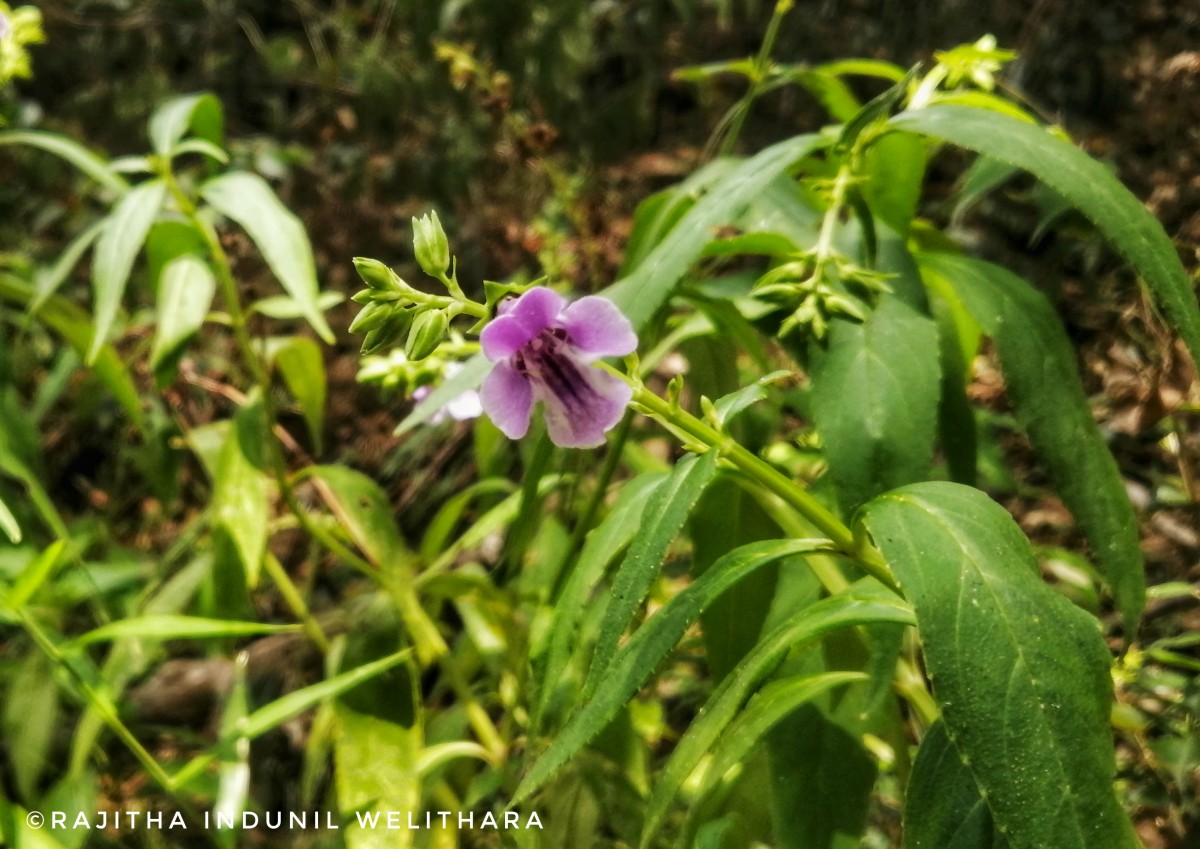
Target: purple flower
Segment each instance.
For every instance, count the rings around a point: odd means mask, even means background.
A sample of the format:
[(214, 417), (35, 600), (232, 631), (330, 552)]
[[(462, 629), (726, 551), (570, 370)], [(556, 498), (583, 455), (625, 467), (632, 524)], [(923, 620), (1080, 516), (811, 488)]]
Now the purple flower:
[(612, 428), (621, 418), (633, 392), (623, 381), (590, 365), (601, 357), (627, 355), (637, 348), (637, 338), (629, 322), (611, 302), (599, 296), (587, 296), (568, 305), (564, 298), (544, 287), (536, 287), (524, 293), (484, 328), (481, 337), (483, 353), (496, 364), (485, 380), (480, 392), (483, 409), (501, 431), (514, 440), (527, 434), (534, 403), (541, 400), (551, 441), (562, 447), (593, 447), (603, 444), (606, 431)]

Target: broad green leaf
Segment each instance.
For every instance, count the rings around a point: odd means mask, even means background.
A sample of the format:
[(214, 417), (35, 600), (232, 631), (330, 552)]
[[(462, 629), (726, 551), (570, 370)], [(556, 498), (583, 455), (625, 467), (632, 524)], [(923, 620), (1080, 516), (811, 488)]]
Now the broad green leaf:
[[(279, 295), (260, 299), (252, 303), (249, 308), (249, 312), (262, 314), (270, 318), (281, 320), (288, 320), (301, 318), (305, 316), (304, 308), (296, 299), (286, 295)], [(320, 292), (317, 301), (317, 307), (324, 312), (343, 302), (346, 298), (342, 293), (330, 291)]]
[(210, 255), (210, 248), (203, 231), (189, 221), (172, 218), (157, 220), (151, 228), (146, 238), (145, 255), (149, 279), (155, 282), (156, 288), (161, 288), (161, 280), (166, 266), (171, 262), (183, 256), (191, 255), (196, 258), (207, 259)]
[[(415, 671), (408, 665), (398, 665), (343, 694), (335, 705), (334, 753), (337, 767), (337, 797), (350, 849), (412, 845), (397, 838), (397, 831), (376, 827), (359, 828), (358, 814), (370, 822), (374, 816), (385, 820), (389, 811), (419, 810), (421, 785), (418, 762), (424, 746), (423, 718)], [(402, 639), (400, 623), (390, 599), (381, 594), (368, 600), (361, 625), (348, 635), (343, 665), (359, 666), (391, 651)]]
[(221, 620), (172, 614), (149, 614), (131, 618), (117, 620), (87, 632), (74, 640), (79, 645), (112, 641), (125, 638), (139, 638), (157, 640), (206, 639), (221, 637), (236, 637), (283, 633), (299, 633), (302, 629), (301, 625), (263, 623), (243, 621)]
[(319, 346), (311, 339), (304, 337), (292, 337), (274, 351), (274, 362), (290, 392), (297, 401), (309, 431), (316, 453), (321, 455), (323, 448), (323, 427), (327, 388), (324, 360)]
[(865, 153), (866, 179), (862, 186), (862, 191), (872, 212), (896, 233), (907, 235), (916, 211), (924, 181), (926, 160), (926, 142), (919, 136), (907, 133), (888, 133), (873, 141)]
[[(731, 478), (722, 475), (709, 486), (691, 512), (688, 527), (693, 547), (692, 575), (700, 575), (731, 550), (743, 544), (776, 538), (781, 535), (780, 529), (765, 513), (755, 499)], [(709, 672), (715, 681), (720, 681), (757, 642), (770, 609), (782, 563), (762, 570), (741, 582), (712, 603), (700, 619)]]
[(774, 778), (773, 790), (775, 833), (781, 849), (857, 849), (862, 845), (872, 790), (879, 774), (876, 759), (864, 747), (860, 738), (815, 705), (804, 705), (773, 729), (767, 744)]
[(904, 814), (903, 849), (1003, 849), (1007, 843), (994, 827), (990, 811), (980, 795), (970, 770), (964, 765), (947, 732), (944, 722), (939, 720), (929, 728), (921, 742), (907, 787)]
[(89, 365), (94, 364), (113, 324), (135, 260), (166, 197), (166, 184), (160, 180), (151, 180), (134, 187), (121, 198), (108, 217), (103, 231), (98, 238), (93, 256), (94, 316), (94, 334), (85, 359)]
[(129, 184), (115, 172), (105, 160), (67, 137), (52, 133), (28, 130), (0, 133), (0, 146), (11, 144), (25, 145), (41, 149), (62, 158), (85, 174), (106, 187), (120, 194), (129, 190)]
[(701, 254), (706, 244), (712, 240), (714, 228), (735, 220), (750, 202), (773, 180), (828, 142), (819, 135), (801, 135), (769, 147), (753, 157), (737, 164), (708, 188), (706, 192), (682, 217), (632, 273), (615, 283), (606, 293), (630, 320), (635, 329), (641, 329), (668, 299), (679, 281)]
[(830, 550), (827, 540), (775, 540), (743, 546), (730, 553), (666, 604), (639, 629), (609, 662), (592, 697), (572, 715), (564, 728), (535, 762), (518, 787), (512, 799), (515, 804), (542, 785), (577, 752), (600, 733), (650, 677), (686, 630), (715, 598), (742, 579), (759, 569), (784, 557), (810, 552)]
[(1028, 434), (1055, 487), (1087, 536), (1098, 566), (1111, 587), (1124, 620), (1127, 638), (1133, 638), (1144, 602), (1145, 578), (1135, 514), (1127, 496), (1122, 475), (1096, 426), (1078, 376), (1074, 351), (1050, 302), (1022, 280), (1004, 269), (979, 260), (945, 254), (926, 254), (920, 262), (932, 286), (947, 297), (959, 300), (993, 339), (1017, 420)]
[(201, 186), (201, 195), (217, 212), (239, 224), (249, 234), (278, 280), (302, 309), (304, 316), (325, 342), (331, 343), (335, 340), (318, 303), (319, 289), (311, 246), (302, 222), (284, 206), (264, 179), (244, 171), (221, 175)]
[(838, 319), (831, 322), (827, 343), (809, 345), (812, 386), (812, 414), (823, 441), (831, 475), (837, 488), (839, 504), (845, 516), (878, 493), (928, 477), (932, 460), (939, 396), (938, 340), (935, 323), (895, 295), (885, 295), (864, 323)]
[(657, 577), (670, 546), (684, 526), (690, 513), (715, 473), (719, 452), (710, 451), (701, 456), (691, 455), (679, 462), (669, 477), (653, 492), (628, 551), (613, 580), (611, 597), (605, 611), (584, 690), (584, 697), (592, 695), (616, 652), (621, 636), (632, 622)]
[(1171, 240), (1141, 202), (1100, 163), (1043, 128), (994, 111), (955, 105), (934, 106), (903, 113), (890, 120), (893, 127), (939, 138), (1028, 171), (1071, 202), (1086, 217), (1092, 221), (1149, 286), (1196, 361), (1200, 363), (1200, 312), (1189, 276), (1180, 261)]
[(778, 666), (781, 661), (792, 649), (840, 629), (877, 623), (913, 624), (912, 612), (902, 600), (872, 580), (863, 580), (847, 592), (830, 597), (807, 607), (766, 634), (717, 687), (678, 744), (654, 785), (647, 807), (641, 846), (646, 847), (660, 827), (675, 796), (702, 759), (712, 750), (749, 696)]
[(271, 438), (266, 432), (261, 400), (253, 400), (239, 408), (227, 433), (216, 463), (211, 506), (215, 533), (224, 534), (232, 545), (239, 563), (244, 586), (251, 589), (256, 585), (266, 545), (269, 516), (269, 500), (271, 484), (264, 455), (266, 439)]
[(555, 602), (555, 612), (545, 644), (545, 665), (538, 688), (532, 728), (540, 731), (542, 718), (555, 692), (561, 685), (575, 642), (577, 629), (583, 618), (589, 598), (600, 583), (607, 567), (626, 547), (637, 531), (649, 497), (665, 480), (665, 474), (644, 474), (622, 485), (617, 500), (608, 516), (588, 534), (583, 548)]
[(156, 305), (157, 323), (150, 358), (151, 365), (160, 383), (187, 343), (199, 330), (211, 305), (216, 289), (216, 281), (206, 262), (193, 255), (185, 254), (169, 262), (164, 268), (160, 279)]
[(309, 466), (302, 472), (303, 476), (313, 478), (326, 486), (332, 498), (330, 506), (339, 521), (372, 564), (381, 569), (392, 569), (401, 564), (408, 564), (412, 557), (396, 525), (391, 505), (386, 495), (376, 482), (362, 473), (341, 465)]
[(213, 94), (199, 93), (177, 97), (160, 106), (151, 117), (149, 124), (149, 135), (154, 152), (160, 156), (169, 154), (177, 142), (191, 129), (196, 137), (219, 147), (223, 141), (223, 114), (220, 102)]
[(10, 662), (13, 668), (7, 680), (2, 722), (7, 754), (13, 780), (21, 798), (31, 802), (36, 801), (39, 782), (54, 761), (51, 748), (59, 729), (61, 708), (58, 686), (54, 683), (55, 663), (41, 651), (32, 651), (19, 660), (14, 657)]
[(419, 734), (412, 729), (369, 715), (360, 713), (343, 704), (335, 706), (337, 721), (334, 744), (338, 806), (342, 814), (345, 844), (350, 849), (404, 849), (413, 845), (413, 839), (419, 832), (408, 828), (388, 829), (388, 813), (420, 811), (421, 789), (417, 760), (421, 753)]
[(1045, 585), (1026, 538), (1006, 511), (978, 490), (952, 483), (930, 482), (891, 491), (865, 506), (863, 520), (915, 609), (925, 662), (949, 735), (985, 797), (997, 827), (1015, 849), (1133, 849), (1138, 843), (1113, 789), (1115, 766), (1109, 721), (1112, 698), (1111, 659), (1096, 620)]

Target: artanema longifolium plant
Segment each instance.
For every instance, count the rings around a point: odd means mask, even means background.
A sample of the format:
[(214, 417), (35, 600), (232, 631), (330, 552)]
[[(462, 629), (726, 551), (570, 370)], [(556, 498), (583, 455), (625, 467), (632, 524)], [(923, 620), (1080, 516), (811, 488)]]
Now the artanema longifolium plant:
[[(976, 416), (965, 389), (983, 338), (994, 346), (1019, 424), (1089, 543), (1094, 582), (1120, 618), (1119, 642), (1134, 646), (1145, 589), (1135, 520), (1114, 461), (1092, 420), (1067, 338), (1049, 301), (1013, 273), (969, 255), (918, 213), (927, 165), (944, 143), (977, 151), (990, 175), (1026, 170), (1074, 205), (1129, 262), (1193, 354), (1200, 350), (1200, 319), (1187, 277), (1161, 228), (1107, 170), (991, 88), (1007, 54), (988, 39), (941, 54), (926, 71), (863, 61), (812, 67), (775, 64), (769, 35), (755, 61), (692, 69), (685, 78), (744, 73), (750, 86), (711, 147), (731, 154), (747, 109), (774, 87), (798, 84), (818, 97), (836, 124), (737, 160), (726, 155), (639, 207), (621, 279), (600, 293), (569, 297), (551, 280), (464, 285), (436, 214), (414, 220), (414, 259), (430, 281), (412, 285), (381, 261), (359, 258), (363, 380), (425, 399), (402, 427), (471, 417), (478, 480), (439, 506), (416, 545), (399, 532), (388, 491), (347, 464), (320, 462), (328, 386), (320, 343), (332, 337), (305, 229), (261, 176), (229, 167), (220, 103), (203, 93), (169, 101), (151, 119), (147, 155), (108, 161), (63, 136), (26, 130), (0, 134), (0, 143), (61, 156), (90, 179), (103, 214), (42, 271), (0, 270), (0, 298), (21, 310), (24, 326), (58, 339), (50, 384), (35, 411), (4, 403), (0, 469), (22, 488), (8, 533), (25, 537), (0, 562), (0, 621), (20, 660), (6, 692), (4, 736), (18, 779), (0, 794), (4, 841), (55, 840), (31, 827), (28, 813), (52, 807), (94, 809), (108, 734), (191, 823), (264, 811), (251, 790), (252, 742), (310, 716), (299, 805), (336, 809), (347, 846), (470, 845), (495, 838), (521, 846), (565, 846), (605, 829), (626, 846), (857, 846), (874, 796), (904, 814), (903, 846), (1124, 847), (1138, 845), (1113, 784), (1111, 656), (1098, 619), (1042, 580), (1030, 541), (979, 485)], [(115, 549), (102, 527), (62, 514), (39, 480), (37, 449), (27, 440), (81, 361), (117, 405), (132, 435), (126, 465), (166, 502), (185, 463), (195, 464), (208, 499), (159, 562)], [(313, 652), (318, 673), (281, 695), (262, 695), (263, 663), (252, 646), (230, 664), (211, 738), (164, 755), (129, 708), (131, 686), (180, 639), (222, 658), (239, 639), (272, 634)], [(363, 813), (511, 810), (545, 825), (496, 836), (457, 827), (381, 832), (363, 825)], [(223, 234), (242, 229), (282, 290), (249, 302)], [(332, 609), (316, 609), (318, 561), (356, 597)], [(179, 384), (222, 403), (223, 414), (197, 422), (177, 401)], [(70, 271), (91, 251), (91, 312), (71, 300)], [(218, 378), (201, 372), (189, 355), (214, 336), (226, 341)], [(885, 81), (887, 91), (862, 105), (845, 81), (854, 74)], [(253, 603), (269, 593), (287, 620), (264, 624)], [(1122, 656), (1116, 674), (1132, 675), (1142, 649)], [(299, 533), (304, 542), (290, 559), (278, 543)], [(141, 256), (149, 291), (129, 286)], [(47, 731), (70, 714), (69, 742)], [(211, 843), (230, 846), (236, 832), (214, 830)], [(66, 754), (65, 770), (51, 771), (50, 751)], [(584, 452), (608, 443), (594, 469)], [(145, 392), (143, 372), (165, 393)], [(57, 673), (56, 687), (28, 686)]]
[[(993, 341), (1018, 422), (1089, 543), (1094, 570), (1119, 616), (1125, 646), (1135, 643), (1146, 589), (1134, 514), (1112, 455), (1093, 421), (1066, 334), (1048, 300), (1016, 274), (964, 252), (917, 214), (926, 165), (944, 143), (980, 153), (977, 170), (1028, 171), (1076, 207), (1132, 266), (1194, 356), (1200, 352), (1200, 313), (1187, 275), (1163, 230), (1105, 168), (992, 88), (1008, 53), (986, 37), (908, 73), (880, 64), (792, 69), (769, 63), (739, 68), (760, 91), (764, 80), (798, 82), (820, 95), (841, 126), (787, 140), (745, 160), (717, 160), (682, 186), (657, 195), (639, 208), (625, 274), (604, 292), (568, 301), (544, 280), (519, 289), (487, 283), (483, 302), (463, 295), (436, 215), (414, 221), (417, 260), (448, 294), (421, 294), (377, 260), (355, 260), (368, 288), (357, 324), (374, 326), (364, 351), (406, 337), (405, 356), (390, 369), (398, 382), (443, 356), (433, 336), (468, 314), (483, 346), (402, 425), (409, 428), (478, 385), (482, 411), (509, 438), (528, 438), (534, 404), (545, 414), (536, 438), (568, 449), (612, 443), (596, 489), (624, 493), (562, 578), (543, 638), (529, 647), (533, 689), (527, 761), (513, 801), (522, 804), (554, 791), (556, 777), (595, 756), (674, 646), (697, 620), (715, 667), (713, 689), (663, 765), (647, 771), (640, 845), (704, 845), (746, 845), (747, 836), (788, 846), (857, 845), (880, 774), (904, 795), (904, 846), (1134, 847), (1140, 844), (1114, 787), (1112, 657), (1097, 618), (1042, 581), (1031, 542), (1006, 512), (977, 487), (975, 417), (965, 396), (966, 380), (983, 338)], [(798, 370), (807, 382), (791, 402), (820, 439), (822, 465), (801, 464), (780, 440), (732, 421)], [(684, 453), (668, 468), (617, 482), (613, 474), (633, 436), (625, 405), (673, 436)], [(690, 521), (696, 549), (692, 583), (643, 618), (674, 538)], [(691, 375), (695, 413), (688, 410), (683, 374), (653, 392), (668, 350), (697, 339), (733, 365)], [(861, 107), (841, 80), (845, 72), (877, 74), (893, 85)], [(769, 827), (737, 818), (748, 785), (767, 792)], [(621, 511), (623, 496), (647, 490), (631, 517)], [(747, 360), (761, 370), (759, 379), (738, 387)], [(450, 363), (472, 355), (455, 340)], [(676, 820), (677, 796), (686, 797), (687, 816)], [(695, 527), (715, 521), (725, 534)]]

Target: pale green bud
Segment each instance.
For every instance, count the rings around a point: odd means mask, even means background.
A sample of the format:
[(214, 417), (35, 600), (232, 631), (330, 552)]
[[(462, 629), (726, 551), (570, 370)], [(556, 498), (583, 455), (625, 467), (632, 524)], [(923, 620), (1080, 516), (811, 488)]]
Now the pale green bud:
[(444, 339), (449, 323), (446, 314), (440, 310), (430, 310), (422, 313), (415, 319), (406, 341), (405, 353), (409, 360), (418, 361), (427, 357), (435, 351)]
[(450, 265), (450, 254), (448, 241), (437, 214), (434, 212), (420, 218), (413, 217), (414, 249), (417, 262), (426, 274), (439, 279), (444, 277)]

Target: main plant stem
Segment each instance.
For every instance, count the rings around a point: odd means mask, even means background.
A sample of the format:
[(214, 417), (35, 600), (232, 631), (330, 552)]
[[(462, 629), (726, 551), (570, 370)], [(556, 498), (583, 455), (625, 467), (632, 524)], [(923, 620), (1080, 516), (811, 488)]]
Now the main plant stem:
[(890, 589), (899, 593), (898, 585), (879, 552), (856, 537), (850, 529), (802, 487), (719, 429), (648, 390), (637, 378), (601, 364), (607, 370), (628, 384), (633, 391), (632, 405), (658, 420), (687, 443), (695, 443), (700, 450), (717, 450), (720, 456), (753, 481), (794, 509), (815, 528), (829, 539), (839, 551)]

